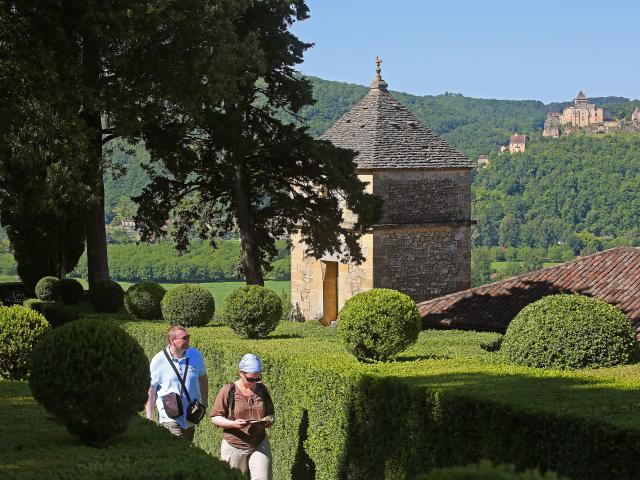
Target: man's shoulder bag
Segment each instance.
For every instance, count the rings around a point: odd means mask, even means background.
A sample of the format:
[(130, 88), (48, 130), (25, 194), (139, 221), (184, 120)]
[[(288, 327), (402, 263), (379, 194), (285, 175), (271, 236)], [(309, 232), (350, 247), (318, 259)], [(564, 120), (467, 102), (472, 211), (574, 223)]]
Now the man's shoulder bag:
[[(206, 413), (206, 406), (196, 399), (192, 400), (186, 386), (186, 377), (188, 370), (189, 362), (189, 358), (187, 358), (184, 374), (184, 378), (179, 375), (179, 373), (165, 349), (164, 354), (177, 376), (188, 401), (188, 405), (186, 413), (186, 420), (194, 424), (198, 424), (204, 417)], [(175, 393), (170, 393), (162, 397), (163, 405), (165, 409), (165, 413), (171, 418), (175, 418), (179, 417), (183, 414), (182, 395)]]

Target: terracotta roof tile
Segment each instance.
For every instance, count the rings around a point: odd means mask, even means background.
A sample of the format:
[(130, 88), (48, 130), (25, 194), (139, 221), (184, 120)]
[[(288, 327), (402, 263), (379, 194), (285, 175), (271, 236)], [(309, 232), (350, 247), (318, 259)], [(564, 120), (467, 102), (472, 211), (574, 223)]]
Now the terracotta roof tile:
[(418, 304), (423, 320), (423, 327), (439, 327), (499, 331), (505, 331), (509, 323), (524, 306), (547, 295), (558, 293), (577, 293), (602, 299), (620, 308), (630, 319), (640, 339), (640, 247), (618, 247), (556, 266), (524, 274), (501, 281), (455, 293)]

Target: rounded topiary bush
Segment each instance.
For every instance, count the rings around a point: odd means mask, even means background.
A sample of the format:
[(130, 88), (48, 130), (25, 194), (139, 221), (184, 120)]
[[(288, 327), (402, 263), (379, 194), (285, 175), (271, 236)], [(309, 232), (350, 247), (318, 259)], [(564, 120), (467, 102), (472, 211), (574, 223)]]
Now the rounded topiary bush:
[(55, 328), (79, 318), (79, 314), (76, 312), (68, 310), (64, 305), (58, 302), (43, 301), (38, 299), (28, 299), (23, 302), (24, 306), (42, 314), (46, 319), (51, 327)]
[(31, 365), (31, 351), (41, 338), (50, 328), (49, 324), (42, 314), (32, 309), (22, 306), (12, 306), (10, 307), (0, 307), (0, 375), (6, 379), (17, 380), (24, 380), (29, 376)]
[(123, 330), (110, 322), (93, 319), (81, 319), (51, 331), (41, 339), (32, 353), (32, 370), (29, 382), (33, 396), (51, 414), (64, 424), (70, 433), (79, 436), (84, 443), (99, 447), (114, 436), (125, 431), (131, 418), (142, 409), (146, 401), (149, 382), (148, 360), (139, 344)]
[(212, 294), (207, 290), (199, 285), (193, 284), (184, 284), (176, 287), (166, 293), (161, 303), (162, 317), (172, 325), (181, 325), (186, 327), (195, 326), (204, 326), (212, 320), (215, 310), (215, 303)]
[(95, 310), (98, 312), (111, 313), (119, 311), (123, 307), (124, 291), (122, 288), (117, 282), (109, 280), (98, 282), (90, 288), (89, 295), (90, 302)]
[(44, 301), (56, 301), (60, 299), (60, 291), (61, 281), (57, 277), (51, 276), (47, 276), (40, 279), (37, 283), (35, 287), (35, 293), (37, 298)]
[(571, 369), (604, 367), (622, 364), (632, 360), (637, 347), (632, 326), (629, 320), (620, 310), (604, 301), (580, 295), (559, 294), (547, 296), (523, 308), (510, 324), (503, 339), (500, 351), (507, 361), (522, 365), (543, 368)]
[(415, 302), (408, 296), (397, 291), (389, 289), (374, 289), (359, 293), (348, 300), (340, 312), (338, 324), (338, 333), (347, 350), (360, 360), (369, 360), (384, 361), (390, 359), (416, 341), (421, 328), (421, 318)]
[(416, 477), (416, 480), (562, 480), (553, 472), (541, 473), (538, 469), (527, 470), (523, 472), (518, 472), (513, 465), (494, 465), (490, 462), (484, 461), (478, 464), (434, 469), (428, 474)]
[(126, 310), (132, 315), (137, 318), (144, 319), (162, 319), (161, 303), (166, 291), (162, 286), (157, 283), (151, 282), (140, 282), (140, 283), (130, 286), (125, 293), (124, 302)]
[(80, 282), (74, 279), (70, 278), (65, 278), (60, 281), (60, 298), (65, 305), (73, 305), (78, 304), (81, 300), (83, 296), (84, 292), (84, 288)]
[(225, 322), (233, 329), (235, 333), (245, 338), (264, 338), (275, 329), (282, 316), (282, 303), (280, 297), (273, 291), (265, 287), (254, 285), (248, 285), (237, 288), (225, 300), (224, 314)]

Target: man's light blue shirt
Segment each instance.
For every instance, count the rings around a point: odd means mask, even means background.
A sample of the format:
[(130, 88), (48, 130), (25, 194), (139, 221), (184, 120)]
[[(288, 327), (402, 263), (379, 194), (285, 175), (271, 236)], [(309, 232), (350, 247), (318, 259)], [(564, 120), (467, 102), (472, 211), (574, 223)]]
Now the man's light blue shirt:
[[(195, 425), (185, 419), (188, 403), (186, 395), (182, 392), (183, 413), (181, 417), (169, 418), (165, 412), (161, 397), (169, 393), (180, 393), (182, 390), (180, 381), (163, 352), (159, 351), (153, 358), (150, 364), (151, 386), (157, 388), (156, 406), (158, 410), (160, 423), (172, 421), (177, 422), (183, 430)], [(168, 347), (165, 349), (179, 373), (183, 376), (189, 358), (188, 372), (185, 381), (191, 400), (201, 400), (199, 377), (206, 375), (206, 370), (202, 354), (196, 349), (191, 347), (187, 349), (184, 356), (180, 359), (174, 358)]]

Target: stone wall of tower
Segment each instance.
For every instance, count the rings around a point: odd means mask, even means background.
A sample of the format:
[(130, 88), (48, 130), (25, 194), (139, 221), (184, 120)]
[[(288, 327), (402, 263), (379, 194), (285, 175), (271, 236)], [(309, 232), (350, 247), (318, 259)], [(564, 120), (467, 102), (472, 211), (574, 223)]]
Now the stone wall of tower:
[(385, 200), (383, 217), (373, 232), (373, 268), (374, 287), (395, 289), (407, 294), (417, 301), (421, 301), (465, 289), (470, 287), (471, 249), (471, 171), (466, 169), (390, 170), (375, 172), (373, 183), (373, 192)]
[[(385, 202), (381, 219), (371, 232), (362, 236), (360, 244), (365, 261), (360, 265), (340, 263), (339, 257), (329, 256), (316, 260), (305, 256), (305, 247), (298, 237), (292, 238), (291, 263), (291, 286), (292, 304), (297, 306), (306, 318), (329, 323), (325, 309), (327, 300), (333, 301), (332, 293), (325, 289), (326, 274), (331, 271), (327, 262), (338, 262), (337, 289), (337, 305), (339, 310), (352, 295), (375, 287), (397, 289), (418, 302), (470, 288), (471, 265), (471, 169), (391, 169), (360, 172), (359, 178), (368, 183), (366, 190), (382, 197)], [(345, 211), (345, 224), (353, 223), (354, 218), (351, 212)]]
[(443, 225), (441, 226), (420, 226), (409, 228), (380, 230), (374, 233), (374, 287), (396, 289), (408, 295), (417, 302), (427, 300), (470, 288), (471, 262), (471, 225)]
[(471, 169), (430, 170), (426, 169), (421, 170), (415, 169), (407, 170), (395, 169), (375, 172), (373, 176), (373, 193), (381, 197), (384, 201), (384, 213), (378, 224), (418, 224), (426, 222), (435, 222), (469, 220), (471, 215)]

